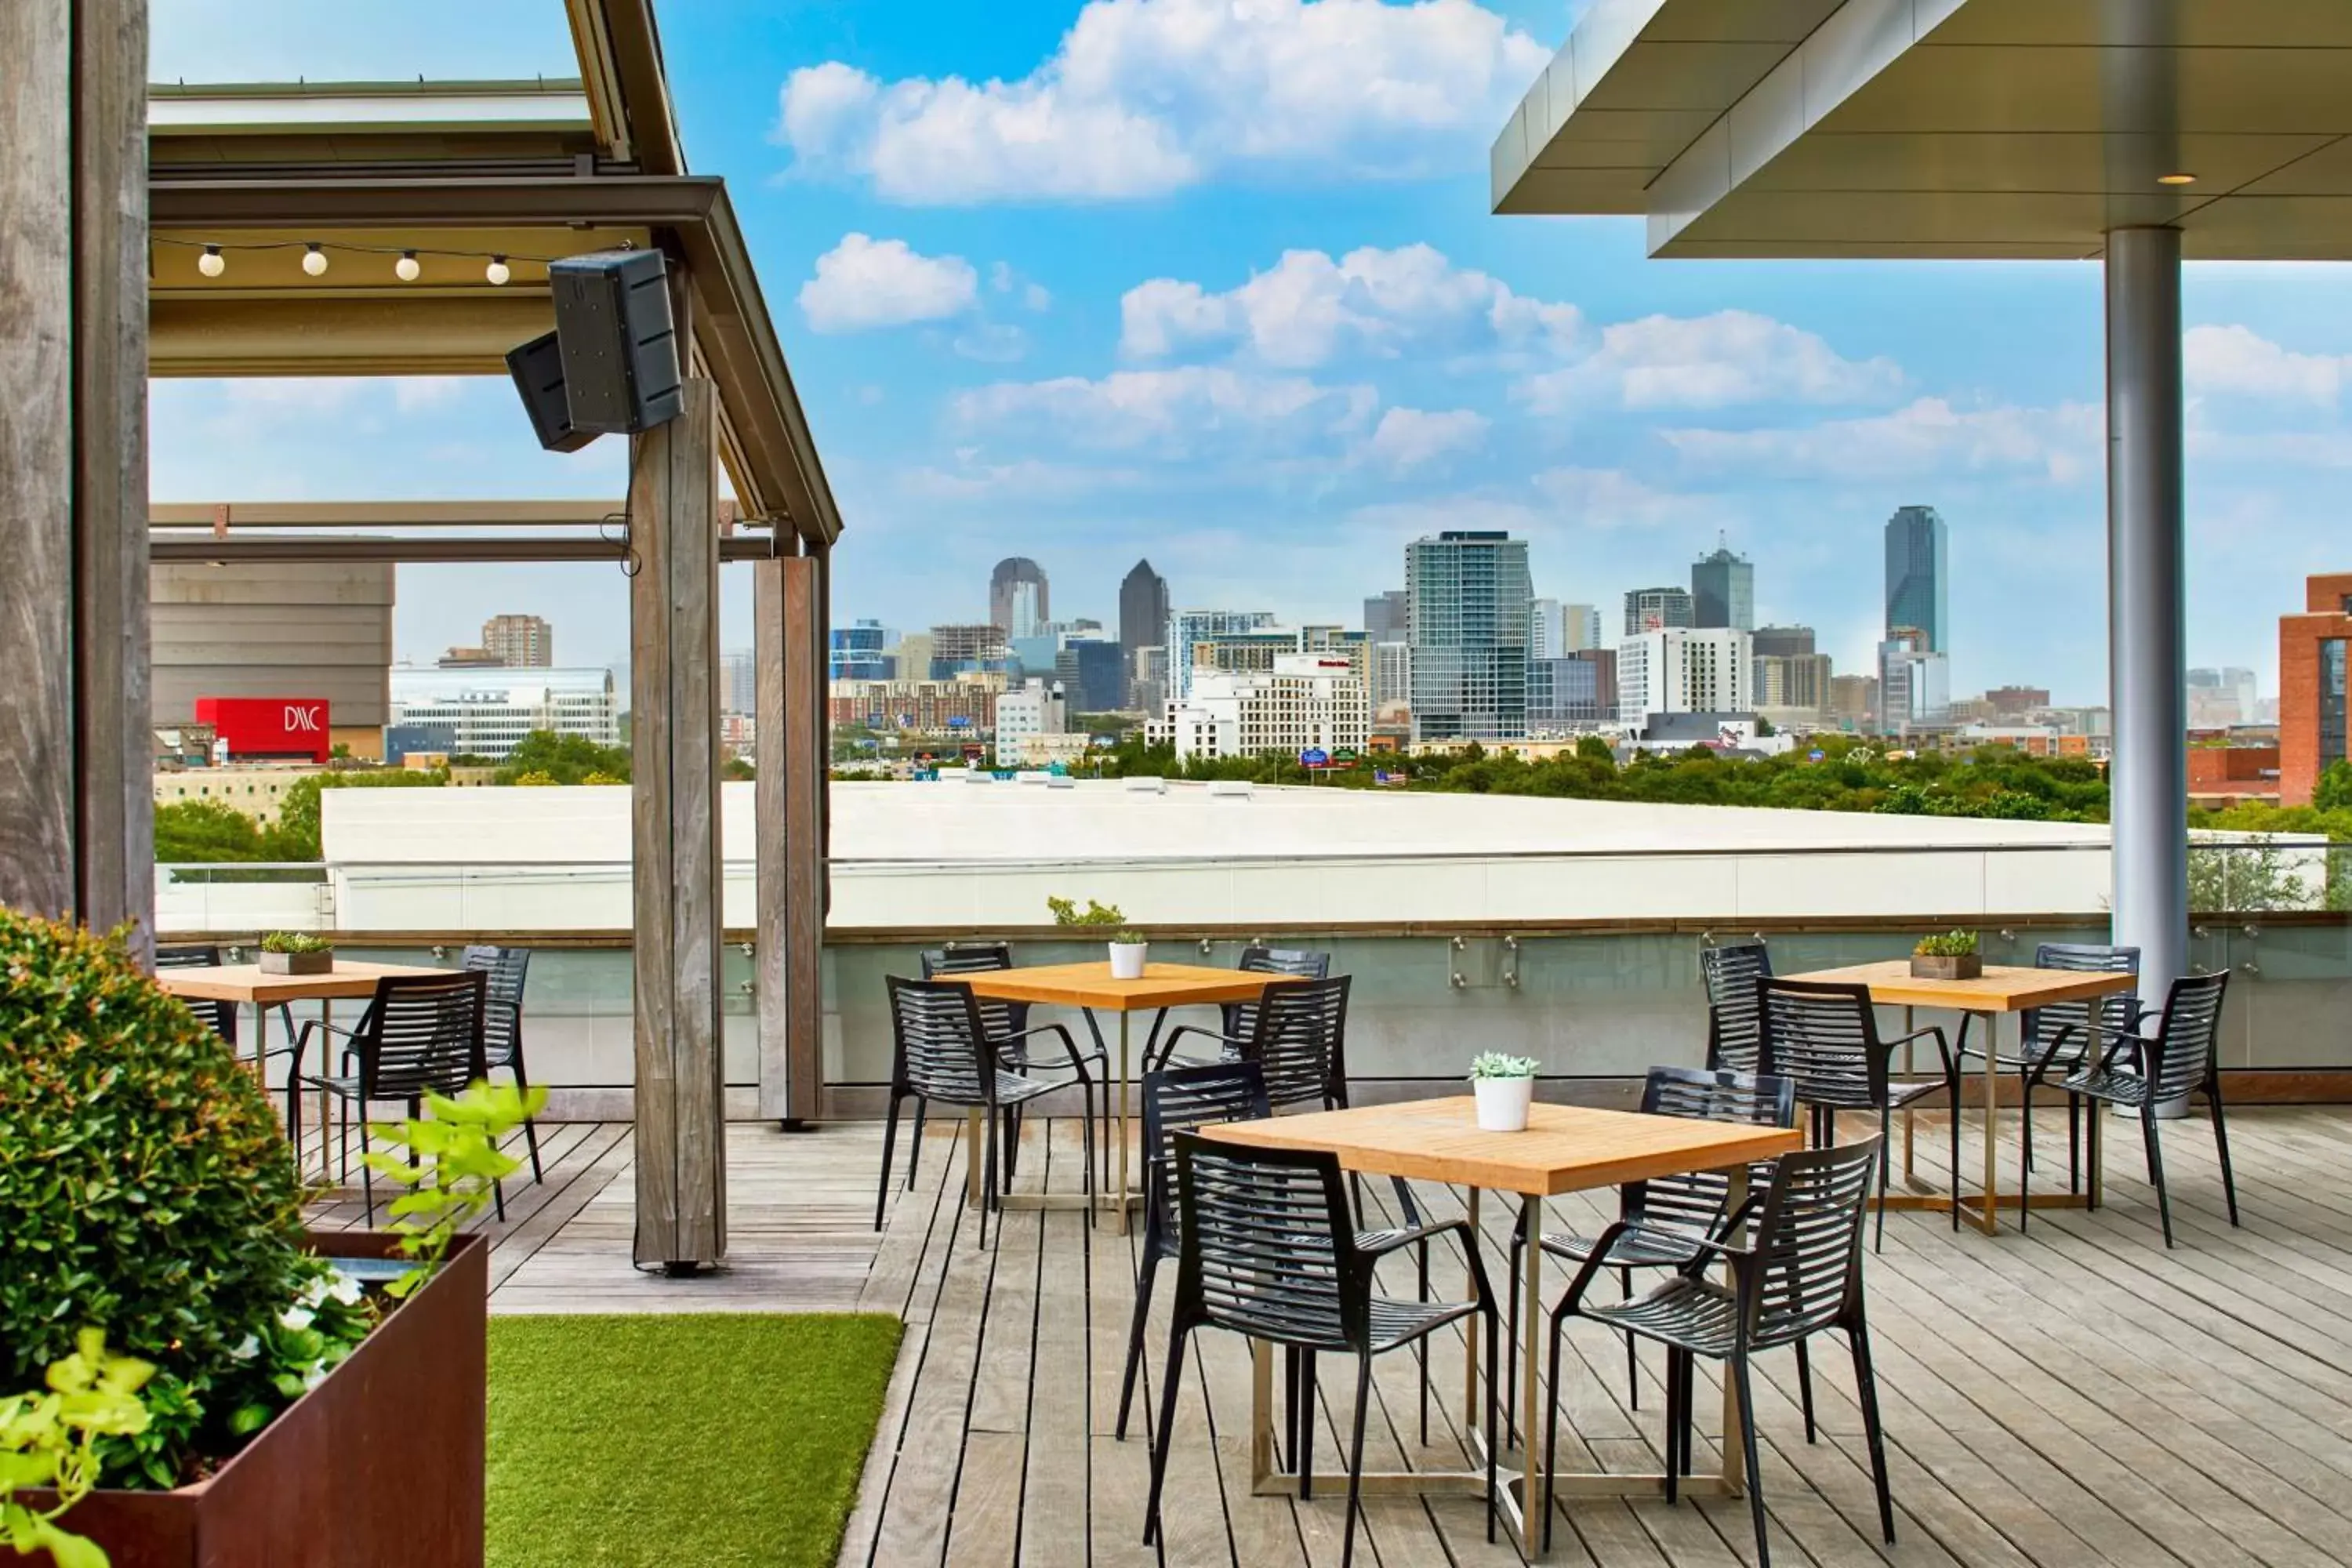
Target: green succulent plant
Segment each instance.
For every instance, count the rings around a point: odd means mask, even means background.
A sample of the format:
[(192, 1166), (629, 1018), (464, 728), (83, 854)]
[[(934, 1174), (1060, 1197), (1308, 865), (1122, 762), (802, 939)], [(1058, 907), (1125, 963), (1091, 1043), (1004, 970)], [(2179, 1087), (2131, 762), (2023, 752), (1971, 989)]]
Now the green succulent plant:
[(1921, 938), (1914, 948), (1915, 955), (1922, 957), (1960, 957), (1975, 955), (1979, 951), (1979, 943), (1978, 934), (1972, 931), (1956, 930), (1946, 933), (1933, 934)]

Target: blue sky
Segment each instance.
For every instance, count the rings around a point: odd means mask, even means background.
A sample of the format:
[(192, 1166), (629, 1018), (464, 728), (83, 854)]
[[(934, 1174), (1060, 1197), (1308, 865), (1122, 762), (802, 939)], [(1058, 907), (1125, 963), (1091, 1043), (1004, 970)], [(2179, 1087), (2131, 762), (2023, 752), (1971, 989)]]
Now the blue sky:
[[(1056, 615), (1114, 618), (1116, 581), (1143, 553), (1170, 576), (1175, 600), (1354, 622), (1363, 595), (1401, 583), (1402, 543), (1440, 526), (1505, 527), (1529, 537), (1538, 594), (1611, 605), (1628, 587), (1678, 581), (1720, 532), (1756, 562), (1759, 616), (1815, 625), (1842, 669), (1864, 668), (1880, 618), (1879, 525), (1898, 504), (1934, 503), (1951, 525), (1954, 690), (2046, 684), (2063, 700), (2105, 700), (2104, 513), (2099, 273), (2092, 265), (1649, 262), (1637, 220), (1496, 218), (1487, 212), (1486, 146), (1578, 7), (1528, 0), (1010, 0), (986, 6), (927, 0), (669, 0), (664, 46), (692, 166), (728, 178), (845, 521), (835, 611), (905, 627), (982, 616), (992, 563), (1017, 552), (1046, 566)], [(2302, 574), (2348, 565), (2336, 502), (2352, 454), (2341, 404), (2352, 353), (2345, 275), (2323, 267), (2189, 268), (2191, 660), (2253, 666), (2273, 690), (2276, 615), (2300, 606)], [(154, 399), (154, 491), (167, 500), (614, 493), (620, 483), (616, 442), (570, 458), (539, 454), (503, 381), (159, 385)], [(558, 0), (299, 5), (284, 0), (155, 0), (159, 79), (568, 75), (573, 68)], [(550, 615), (563, 658), (617, 659), (625, 641), (619, 580), (603, 567), (404, 570), (399, 652), (426, 660), (500, 608)]]

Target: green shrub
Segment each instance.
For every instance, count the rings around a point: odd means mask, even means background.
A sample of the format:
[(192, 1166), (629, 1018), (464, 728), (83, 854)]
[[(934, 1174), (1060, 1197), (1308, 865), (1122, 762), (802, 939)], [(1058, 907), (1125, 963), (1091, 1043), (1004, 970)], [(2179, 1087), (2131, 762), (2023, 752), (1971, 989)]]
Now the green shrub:
[(301, 1254), (300, 1190), (294, 1161), (259, 1083), (223, 1040), (139, 970), (118, 941), (0, 908), (0, 1389), (24, 1386), (76, 1348), (77, 1331), (97, 1325), (121, 1352), (155, 1363), (160, 1381), (225, 1391), (250, 1379), (254, 1334), (267, 1332), (318, 1271)]

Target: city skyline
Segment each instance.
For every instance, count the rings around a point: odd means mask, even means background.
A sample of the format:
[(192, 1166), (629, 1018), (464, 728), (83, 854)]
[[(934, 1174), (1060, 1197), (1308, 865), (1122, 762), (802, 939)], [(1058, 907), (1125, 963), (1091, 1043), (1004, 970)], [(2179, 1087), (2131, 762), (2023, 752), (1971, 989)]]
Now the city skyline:
[[(2103, 376), (2096, 268), (2076, 263), (1649, 263), (1638, 220), (1501, 221), (1488, 215), (1487, 144), (1581, 7), (1541, 0), (1356, 6), (1348, 38), (1440, 111), (1425, 125), (1350, 99), (1268, 101), (1250, 66), (1297, 42), (1317, 7), (1276, 0), (1252, 10), (1250, 46), (1214, 58), (1181, 47), (1172, 0), (1086, 5), (758, 8), (719, 0), (665, 15), (663, 43), (694, 168), (727, 177), (850, 532), (835, 564), (835, 615), (909, 626), (981, 618), (971, 586), (1016, 550), (1046, 564), (1056, 603), (1109, 621), (1119, 575), (1146, 555), (1188, 603), (1271, 603), (1291, 619), (1351, 622), (1411, 539), (1448, 527), (1505, 528), (1530, 541), (1539, 595), (1597, 605), (1632, 586), (1680, 581), (1720, 530), (1758, 565), (1757, 623), (1808, 621), (1842, 671), (1867, 668), (1883, 629), (1877, 532), (1892, 508), (1928, 495), (1969, 542), (1948, 605), (1962, 687), (2047, 682), (2075, 703), (2105, 700)], [(2294, 608), (2304, 575), (2339, 569), (2333, 477), (2352, 447), (2339, 391), (2352, 362), (2352, 320), (2328, 268), (2190, 265), (2187, 273), (2190, 660), (2276, 678), (2273, 618)], [(381, 381), (158, 382), (152, 389), (154, 495), (199, 502), (326, 497), (619, 496), (626, 453), (608, 440), (573, 456), (539, 454), (503, 379), (415, 377)], [(566, 75), (572, 66), (561, 16), (428, 1), (320, 9), (259, 0), (234, 11), (159, 0), (153, 68), (161, 79)], [(426, 660), (510, 607), (568, 626), (565, 658), (622, 661), (623, 583), (606, 567), (418, 567), (394, 614), (402, 655)], [(950, 81), (970, 86), (977, 133), (928, 164), (881, 104), (927, 102)], [(1078, 115), (1065, 78), (1080, 23), (1125, 46)], [(1140, 187), (1071, 127), (1131, 125), (1162, 153)], [(1063, 108), (1029, 143), (1001, 136), (1016, 100)], [(728, 574), (723, 638), (748, 641), (749, 584)]]

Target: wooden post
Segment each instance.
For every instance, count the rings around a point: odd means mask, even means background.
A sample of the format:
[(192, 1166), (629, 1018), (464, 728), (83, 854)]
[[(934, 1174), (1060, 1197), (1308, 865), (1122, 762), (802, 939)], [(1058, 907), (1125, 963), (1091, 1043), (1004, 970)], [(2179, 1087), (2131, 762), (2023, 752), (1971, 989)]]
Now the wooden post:
[(760, 1113), (797, 1129), (820, 1116), (823, 1070), (822, 952), (824, 910), (823, 797), (826, 774), (824, 749), (809, 742), (813, 728), (822, 736), (825, 694), (824, 627), (820, 610), (819, 557), (764, 560), (754, 565), (754, 652), (758, 682), (756, 806), (758, 851), (756, 941), (760, 1035)]
[(688, 378), (678, 417), (635, 438), (629, 506), (631, 544), (636, 568), (631, 585), (636, 1221), (635, 1259), (684, 1272), (721, 1259), (725, 1250), (723, 1075), (719, 1008), (720, 857), (719, 812), (718, 575), (714, 390), (707, 379)]
[(0, 686), (0, 902), (105, 926), (135, 918), (142, 949), (152, 945), (152, 762), (147, 692), (145, 0), (18, 0), (0, 7), (0, 669), (9, 672)]

